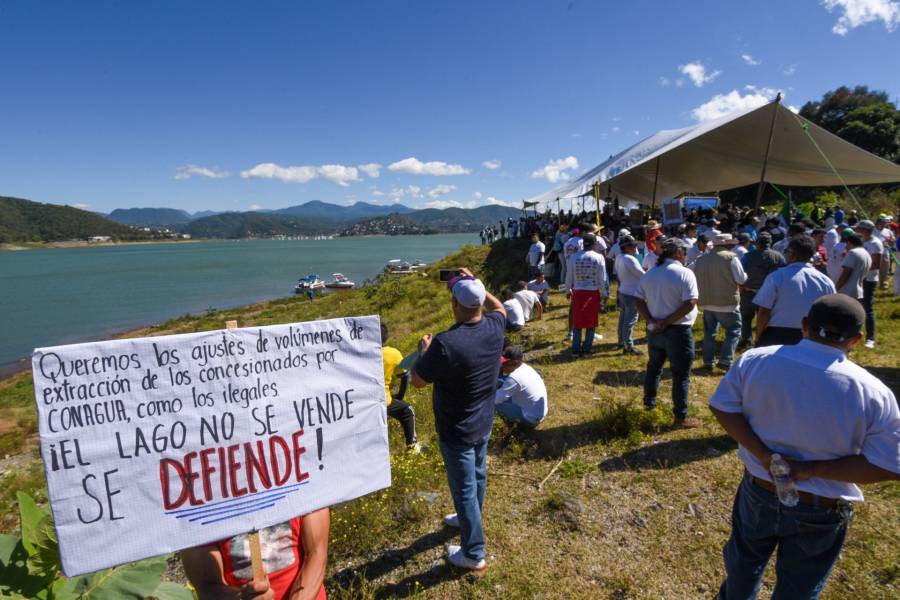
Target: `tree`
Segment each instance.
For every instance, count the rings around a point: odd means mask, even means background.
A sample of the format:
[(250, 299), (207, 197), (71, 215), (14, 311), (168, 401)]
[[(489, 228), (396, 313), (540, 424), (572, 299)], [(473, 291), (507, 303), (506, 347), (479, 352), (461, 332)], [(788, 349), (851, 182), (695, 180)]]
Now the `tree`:
[(890, 101), (886, 92), (871, 90), (866, 86), (856, 86), (852, 90), (844, 85), (835, 90), (827, 92), (819, 102), (808, 102), (800, 109), (800, 115), (819, 125), (827, 130), (860, 147), (889, 160), (900, 163), (900, 112), (894, 103)]

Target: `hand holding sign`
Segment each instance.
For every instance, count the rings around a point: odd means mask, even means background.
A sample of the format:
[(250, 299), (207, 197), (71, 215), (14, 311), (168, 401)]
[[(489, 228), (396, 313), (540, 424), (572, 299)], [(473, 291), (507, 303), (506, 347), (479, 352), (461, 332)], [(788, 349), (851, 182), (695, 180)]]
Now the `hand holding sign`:
[(65, 573), (72, 575), (217, 540), (270, 525), (389, 486), (390, 478), (378, 317), (364, 317), (36, 349), (33, 366), (42, 450)]

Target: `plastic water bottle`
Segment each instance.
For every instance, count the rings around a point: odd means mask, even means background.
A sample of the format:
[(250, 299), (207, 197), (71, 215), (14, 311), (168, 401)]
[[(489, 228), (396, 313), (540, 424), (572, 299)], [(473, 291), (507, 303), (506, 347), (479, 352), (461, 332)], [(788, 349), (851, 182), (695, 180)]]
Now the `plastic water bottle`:
[(770, 472), (773, 478), (776, 491), (779, 500), (784, 506), (791, 507), (796, 506), (799, 501), (799, 497), (795, 482), (790, 477), (790, 468), (788, 463), (782, 458), (780, 454), (773, 454), (771, 458), (770, 467)]

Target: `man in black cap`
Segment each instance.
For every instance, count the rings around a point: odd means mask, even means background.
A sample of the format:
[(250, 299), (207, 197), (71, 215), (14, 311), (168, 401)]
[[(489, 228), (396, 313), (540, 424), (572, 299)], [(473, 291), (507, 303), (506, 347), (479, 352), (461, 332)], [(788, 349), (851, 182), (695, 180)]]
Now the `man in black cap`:
[[(795, 345), (755, 348), (743, 354), (723, 378), (708, 405), (726, 432), (740, 444), (739, 455), (746, 468), (733, 505), (732, 534), (724, 549), (726, 577), (718, 595), (722, 600), (754, 598), (771, 555), (777, 549), (775, 598), (817, 598), (841, 550), (852, 515), (852, 503), (864, 499), (858, 484), (900, 479), (900, 411), (892, 391), (869, 372), (850, 361), (846, 354), (860, 342), (865, 313), (859, 302), (843, 294), (827, 294), (814, 302), (802, 322), (803, 340)], [(797, 490), (795, 498), (780, 494), (789, 510), (783, 507), (769, 470), (776, 454), (787, 460), (789, 476)]]

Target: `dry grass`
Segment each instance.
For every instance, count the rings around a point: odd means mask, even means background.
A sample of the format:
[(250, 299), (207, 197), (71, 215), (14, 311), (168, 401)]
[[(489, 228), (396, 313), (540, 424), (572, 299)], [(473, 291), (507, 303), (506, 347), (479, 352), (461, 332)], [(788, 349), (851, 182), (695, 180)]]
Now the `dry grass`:
[[(490, 568), (481, 578), (449, 568), (442, 560), (445, 545), (454, 539), (454, 532), (441, 527), (441, 515), (452, 510), (439, 454), (433, 450), (422, 456), (405, 455), (398, 425), (390, 423), (394, 484), (391, 489), (335, 508), (328, 586), (330, 598), (712, 598), (722, 578), (721, 548), (728, 536), (731, 502), (742, 471), (733, 443), (720, 429), (705, 404), (721, 376), (697, 374), (691, 381), (690, 413), (702, 419), (702, 428), (686, 431), (671, 431), (670, 381), (664, 376), (659, 408), (648, 413), (641, 409), (641, 382), (646, 358), (620, 355), (614, 348), (616, 313), (602, 316), (598, 353), (573, 363), (566, 355), (564, 297), (554, 294), (545, 320), (530, 324), (518, 338), (527, 350), (526, 359), (543, 372), (550, 394), (550, 414), (537, 430), (523, 433), (497, 421), (489, 454), (489, 479), (485, 516)], [(439, 331), (450, 323), (449, 305), (439, 283), (432, 280), (405, 280), (378, 288), (337, 295), (311, 305), (292, 299), (176, 320), (142, 334), (219, 328), (225, 319), (238, 318), (241, 324), (266, 324), (342, 315), (380, 313), (393, 330), (393, 344), (408, 353), (421, 333)], [(868, 486), (866, 503), (858, 506), (845, 548), (822, 598), (896, 598), (900, 593), (900, 483)], [(878, 298), (879, 348), (858, 351), (852, 357), (899, 391), (900, 301), (886, 296)], [(487, 248), (469, 248), (443, 262), (445, 266), (483, 265), (482, 274), (493, 287), (520, 277), (522, 249), (503, 242), (488, 253)], [(435, 449), (429, 390), (412, 391), (406, 397), (416, 405), (420, 439)], [(30, 394), (30, 377), (24, 376), (0, 388), (0, 418)], [(5, 485), (37, 486), (24, 466)], [(769, 572), (761, 596), (769, 597), (773, 581)]]

